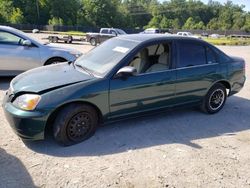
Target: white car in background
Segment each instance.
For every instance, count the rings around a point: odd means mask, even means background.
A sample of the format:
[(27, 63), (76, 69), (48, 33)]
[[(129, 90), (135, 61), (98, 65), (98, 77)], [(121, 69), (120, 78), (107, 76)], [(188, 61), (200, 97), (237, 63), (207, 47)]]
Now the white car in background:
[(193, 34), (190, 32), (178, 32), (177, 35), (182, 36), (190, 37), (200, 39), (202, 38), (199, 36), (197, 36)]
[(143, 34), (155, 34), (160, 33), (160, 29), (156, 28), (149, 28), (147, 29), (146, 29), (142, 32), (140, 33)]
[(14, 28), (6, 26), (0, 26), (0, 76), (14, 76), (30, 69), (46, 65), (69, 61), (73, 61), (82, 54), (80, 52), (70, 48), (64, 48), (49, 44), (43, 44), (32, 38), (23, 32)]
[(220, 38), (220, 35), (218, 34), (211, 34), (210, 37), (212, 38), (216, 38), (214, 39)]

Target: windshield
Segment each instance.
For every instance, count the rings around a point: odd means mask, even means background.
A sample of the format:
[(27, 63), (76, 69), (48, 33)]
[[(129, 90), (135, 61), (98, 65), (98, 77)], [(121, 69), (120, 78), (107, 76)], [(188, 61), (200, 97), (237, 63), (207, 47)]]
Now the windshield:
[(112, 38), (103, 43), (76, 60), (75, 64), (83, 67), (87, 69), (97, 75), (103, 77), (115, 66), (135, 47), (138, 45), (138, 42), (124, 39)]
[(116, 31), (119, 33), (117, 34), (123, 35), (121, 34), (126, 34), (126, 32), (120, 29), (116, 29)]

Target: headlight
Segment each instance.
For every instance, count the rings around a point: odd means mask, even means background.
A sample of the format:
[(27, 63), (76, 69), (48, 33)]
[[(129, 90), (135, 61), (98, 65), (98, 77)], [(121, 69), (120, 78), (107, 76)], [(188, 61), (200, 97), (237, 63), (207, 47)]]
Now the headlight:
[(77, 58), (81, 56), (83, 54), (81, 53), (72, 51), (70, 52), (69, 53)]
[(22, 95), (16, 98), (13, 103), (15, 106), (24, 110), (29, 110), (27, 111), (33, 110), (35, 109), (41, 98), (42, 97), (36, 94), (25, 94), (23, 95)]

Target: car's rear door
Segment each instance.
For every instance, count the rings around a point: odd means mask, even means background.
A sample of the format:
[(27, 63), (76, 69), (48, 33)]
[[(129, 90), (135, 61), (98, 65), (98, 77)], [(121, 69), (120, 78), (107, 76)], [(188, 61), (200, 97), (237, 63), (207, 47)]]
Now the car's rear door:
[(212, 50), (209, 47), (202, 43), (191, 40), (190, 41), (178, 41), (177, 43), (178, 59), (176, 68), (177, 72), (176, 89), (176, 103), (181, 104), (192, 102), (200, 101), (205, 96), (208, 89), (217, 78), (220, 77), (219, 71), (220, 73), (220, 67), (217, 60), (216, 56)]
[(141, 73), (135, 76), (130, 76), (125, 79), (119, 78), (112, 78), (110, 81), (110, 97), (109, 101), (110, 103), (110, 107), (111, 117), (115, 117), (123, 115), (127, 115), (139, 112), (158, 109), (169, 106), (173, 105), (175, 93), (176, 70), (169, 69), (147, 73)]
[(40, 57), (39, 48), (35, 46), (24, 46), (21, 44), (24, 39), (16, 35), (6, 31), (0, 30), (0, 68), (1, 74), (8, 73), (13, 74), (25, 71), (32, 68), (36, 67), (40, 65)]

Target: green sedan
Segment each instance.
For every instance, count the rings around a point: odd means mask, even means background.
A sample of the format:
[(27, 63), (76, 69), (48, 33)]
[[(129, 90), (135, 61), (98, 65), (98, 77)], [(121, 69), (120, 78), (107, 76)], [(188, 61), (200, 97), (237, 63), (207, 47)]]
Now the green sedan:
[(148, 35), (135, 34), (121, 36), (110, 39), (79, 58), (75, 62), (71, 62), (33, 69), (22, 74), (13, 79), (3, 101), (3, 106), (6, 117), (15, 132), (23, 139), (37, 140), (44, 139), (45, 131), (49, 127), (53, 127), (53, 133), (56, 141), (64, 146), (75, 144), (87, 139), (92, 136), (99, 125), (105, 122), (109, 122), (131, 117), (178, 106), (199, 106), (205, 112), (209, 114), (216, 113), (222, 109), (228, 97), (240, 91), (245, 82), (245, 62), (242, 58), (228, 56), (212, 45), (201, 40), (193, 38), (156, 34)]

